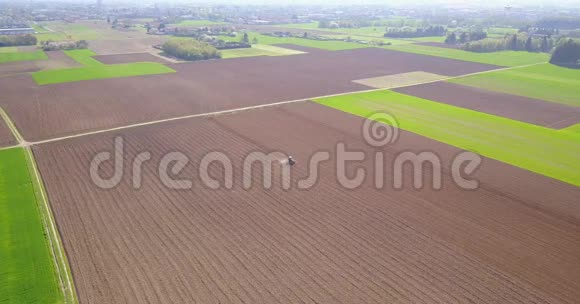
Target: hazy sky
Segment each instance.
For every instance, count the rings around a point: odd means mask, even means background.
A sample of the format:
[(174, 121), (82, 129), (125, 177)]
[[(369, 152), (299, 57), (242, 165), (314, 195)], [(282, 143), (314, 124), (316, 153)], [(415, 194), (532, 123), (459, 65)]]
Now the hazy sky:
[[(397, 5), (413, 4), (417, 5), (424, 4), (432, 4), (439, 3), (443, 4), (481, 6), (502, 6), (510, 5), (514, 6), (541, 5), (547, 5), (551, 6), (563, 4), (580, 6), (580, 0), (491, 0), (143, 0), (103, 0), (104, 3), (117, 3), (121, 2), (126, 3), (130, 2), (139, 3), (145, 2), (150, 3), (176, 2), (183, 3), (206, 3), (211, 4), (224, 3), (247, 4), (263, 4), (282, 5), (295, 4), (299, 5), (316, 4), (316, 5), (323, 4), (337, 5), (344, 4), (374, 4)], [(96, 2), (96, 0), (76, 0), (79, 2)], [(75, 2), (75, 0), (68, 0), (71, 2)]]

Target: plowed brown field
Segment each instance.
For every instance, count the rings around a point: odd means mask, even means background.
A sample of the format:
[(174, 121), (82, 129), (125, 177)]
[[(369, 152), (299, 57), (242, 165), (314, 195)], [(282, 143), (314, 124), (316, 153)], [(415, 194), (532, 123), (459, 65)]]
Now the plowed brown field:
[(555, 126), (562, 128), (570, 126), (580, 122), (580, 108), (524, 97), (495, 92), (483, 89), (445, 82), (438, 82), (396, 89), (395, 91), (405, 94), (411, 95), (426, 99), (440, 102), (508, 118), (539, 125), (551, 127)]
[(177, 64), (171, 65), (178, 73), (38, 86), (31, 79), (15, 78), (0, 78), (0, 90), (3, 95), (0, 105), (4, 107), (27, 140), (34, 141), (101, 129), (105, 129), (131, 124), (192, 114), (204, 113), (255, 105), (371, 89), (363, 85), (352, 83), (352, 80), (403, 73), (413, 71), (421, 71), (450, 76), (467, 74), (497, 68), (493, 66), (411, 54), (380, 49), (364, 49), (306, 54), (294, 56), (242, 58), (224, 60)]
[[(317, 150), (333, 151), (337, 142), (345, 142), (349, 149), (367, 151), (367, 162), (348, 166), (351, 173), (357, 166), (371, 171), (372, 149), (364, 143), (360, 134), (362, 119), (307, 102), (210, 118), (193, 119), (125, 130), (121, 133), (100, 134), (35, 146), (34, 149), (71, 265), (81, 303), (469, 303), (576, 303), (580, 296), (580, 189), (486, 158), (476, 175), (482, 186), (476, 191), (461, 190), (452, 184), (446, 170), (443, 190), (413, 190), (408, 183), (406, 190), (374, 189), (372, 179), (356, 190), (347, 190), (338, 184), (334, 162), (322, 163), (317, 185), (308, 191), (280, 189), (278, 183), (269, 191), (257, 186), (247, 191), (241, 189), (241, 158), (251, 151), (282, 151), (295, 156), (299, 164), (292, 168), (294, 181), (308, 174), (307, 158)], [(103, 190), (93, 185), (89, 176), (89, 164), (95, 153), (112, 150), (115, 134), (125, 138), (125, 179), (115, 189)], [(235, 189), (211, 190), (203, 186), (197, 176), (199, 160), (209, 151), (222, 151), (231, 157), (235, 168)], [(157, 165), (161, 156), (169, 151), (182, 151), (192, 160), (178, 178), (190, 178), (195, 182), (192, 190), (170, 190), (164, 187), (157, 176)], [(401, 151), (434, 151), (440, 154), (446, 169), (458, 149), (403, 131), (397, 143), (378, 150), (385, 153), (387, 165)], [(145, 162), (142, 188), (131, 187), (131, 163), (136, 154), (145, 151), (152, 152), (152, 160)], [(215, 177), (223, 176), (223, 170), (216, 166), (209, 173)], [(113, 175), (109, 165), (101, 173)], [(253, 178), (257, 183), (262, 177), (257, 173)], [(387, 186), (392, 179), (386, 171)]]
[(17, 144), (16, 143), (16, 141), (12, 134), (10, 130), (7, 126), (4, 120), (0, 116), (0, 147), (5, 147), (13, 145)]

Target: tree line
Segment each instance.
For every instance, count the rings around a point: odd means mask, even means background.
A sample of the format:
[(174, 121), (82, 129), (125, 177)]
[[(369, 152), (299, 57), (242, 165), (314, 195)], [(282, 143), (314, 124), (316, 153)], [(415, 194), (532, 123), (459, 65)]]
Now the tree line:
[(23, 46), (36, 45), (38, 41), (37, 42), (37, 38), (33, 35), (29, 34), (25, 35), (18, 35), (4, 36), (0, 36), (0, 47), (17, 46)]
[(487, 52), (493, 52), (510, 50), (515, 51), (542, 52), (550, 52), (556, 43), (553, 39), (547, 36), (539, 37), (535, 37), (525, 34), (515, 34), (511, 35), (507, 35), (506, 37), (497, 39), (493, 38), (470, 42), (461, 45), (460, 48), (467, 51), (484, 53)]
[(458, 33), (457, 32), (453, 32), (448, 34), (445, 40), (445, 43), (453, 45), (458, 44), (462, 44), (473, 41), (477, 41), (482, 40), (488, 37), (486, 32), (479, 30), (477, 31), (467, 32), (463, 32), (458, 35)]
[(408, 27), (400, 28), (388, 28), (384, 36), (390, 38), (414, 38), (436, 36), (444, 36), (446, 33), (446, 28), (442, 26), (430, 26), (423, 28), (412, 28)]
[(59, 42), (51, 41), (42, 41), (41, 44), (41, 48), (45, 51), (69, 50), (80, 49), (87, 49), (89, 45), (88, 41), (84, 40), (81, 40), (77, 41), (63, 41)]
[(193, 39), (175, 39), (166, 42), (162, 47), (162, 49), (166, 54), (180, 59), (192, 61), (212, 59), (217, 58), (221, 58), (220, 52), (214, 47), (207, 43)]

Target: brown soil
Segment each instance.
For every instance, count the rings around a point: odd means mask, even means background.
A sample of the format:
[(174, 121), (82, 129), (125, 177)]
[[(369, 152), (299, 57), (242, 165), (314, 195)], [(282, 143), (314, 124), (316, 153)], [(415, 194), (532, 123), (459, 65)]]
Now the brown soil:
[(105, 64), (122, 64), (126, 63), (147, 62), (155, 62), (165, 64), (169, 63), (169, 62), (157, 56), (155, 56), (149, 53), (135, 53), (131, 54), (106, 55), (98, 56), (94, 56), (93, 58)]
[(0, 64), (0, 76), (3, 76), (16, 74), (32, 72), (40, 70), (38, 66), (38, 64), (33, 61), (28, 61), (24, 62), (18, 62), (4, 63)]
[(580, 109), (560, 104), (534, 99), (490, 91), (488, 90), (446, 82), (433, 83), (397, 89), (394, 90), (401, 93), (457, 106), (508, 118), (525, 122), (545, 126), (562, 128), (573, 125), (580, 122)]
[(6, 124), (4, 120), (0, 117), (0, 147), (5, 147), (14, 145), (17, 143), (12, 133)]
[[(304, 103), (211, 118), (195, 119), (133, 129), (118, 134), (103, 134), (38, 146), (34, 149), (71, 265), (81, 303), (408, 303), (577, 303), (580, 293), (580, 208), (577, 203), (580, 189), (487, 158), (476, 175), (482, 186), (476, 191), (462, 191), (452, 184), (448, 175), (449, 161), (458, 149), (403, 131), (397, 144), (381, 149), (389, 165), (398, 152), (432, 150), (442, 155), (445, 170), (444, 191), (414, 190), (408, 185), (404, 190), (374, 189), (370, 180), (356, 190), (347, 190), (338, 185), (334, 162), (321, 163), (320, 177), (314, 189), (282, 191), (278, 183), (269, 191), (257, 186), (247, 191), (241, 189), (241, 158), (251, 151), (282, 151), (294, 156), (299, 162), (293, 169), (293, 180), (305, 177), (308, 171), (307, 159), (314, 151), (333, 151), (337, 142), (345, 142), (350, 150), (375, 151), (362, 141), (360, 133), (362, 119), (312, 103)], [(109, 190), (96, 189), (89, 177), (89, 162), (98, 152), (111, 151), (114, 135), (125, 137), (125, 178), (119, 186)], [(231, 190), (210, 190), (202, 185), (197, 172), (200, 160), (208, 151), (223, 151), (233, 160), (236, 186)], [(156, 174), (160, 156), (171, 151), (181, 151), (190, 157), (191, 162), (178, 177), (194, 180), (194, 189), (175, 191), (163, 186)], [(153, 159), (144, 164), (143, 186), (137, 191), (131, 187), (130, 171), (135, 154), (150, 151)], [(357, 167), (371, 170), (368, 162), (348, 165), (351, 172)], [(209, 173), (218, 179), (224, 171), (215, 165)], [(386, 184), (391, 185), (391, 171), (387, 170)], [(111, 165), (100, 173), (111, 176)]]
[(160, 36), (147, 36), (143, 38), (122, 39), (98, 40), (90, 41), (90, 49), (94, 51), (98, 55), (111, 55), (135, 53), (141, 53), (147, 50), (155, 50), (153, 46), (162, 44), (168, 40), (168, 37)]
[(19, 78), (0, 78), (0, 89), (4, 97), (0, 103), (11, 116), (27, 140), (32, 141), (57, 137), (76, 133), (192, 114), (211, 112), (242, 107), (370, 89), (363, 85), (352, 83), (352, 80), (417, 71), (422, 71), (449, 76), (458, 75), (493, 69), (493, 66), (372, 48), (364, 49), (307, 54), (292, 56), (245, 58), (176, 64), (170, 65), (178, 73), (38, 86), (30, 80)]

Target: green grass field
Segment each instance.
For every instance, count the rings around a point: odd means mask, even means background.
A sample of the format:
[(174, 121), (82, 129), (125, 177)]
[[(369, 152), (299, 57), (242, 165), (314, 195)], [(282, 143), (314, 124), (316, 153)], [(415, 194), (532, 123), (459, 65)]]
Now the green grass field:
[(37, 24), (34, 24), (30, 26), (37, 32), (35, 33), (45, 33), (50, 31), (46, 30), (43, 26)]
[(437, 42), (441, 43), (445, 42), (446, 36), (432, 36), (430, 37), (426, 37), (410, 38), (406, 39), (409, 41), (420, 42)]
[(207, 20), (184, 20), (176, 24), (170, 24), (173, 26), (188, 26), (193, 27), (197, 26), (201, 27), (206, 26), (225, 25), (229, 23), (222, 22), (218, 22)]
[(40, 85), (63, 83), (90, 80), (127, 77), (171, 73), (176, 71), (160, 63), (148, 62), (122, 64), (106, 65), (92, 58), (95, 54), (89, 50), (73, 50), (64, 52), (78, 62), (84, 65), (84, 67), (55, 70), (46, 70), (32, 73), (33, 79)]
[[(99, 39), (104, 37), (99, 31), (84, 24), (60, 22), (61, 21), (54, 21), (50, 22), (44, 22), (40, 24), (35, 27), (41, 27), (45, 30), (35, 35), (39, 41), (46, 41), (51, 40), (55, 41), (72, 40), (94, 40)], [(47, 30), (48, 27), (52, 31)]]
[[(349, 49), (366, 48), (370, 46), (368, 45), (360, 44), (352, 42), (336, 41), (322, 41), (299, 38), (289, 37), (276, 37), (264, 35), (258, 33), (252, 32), (247, 33), (251, 42), (254, 38), (258, 39), (258, 44), (291, 44), (322, 49), (335, 51), (336, 50), (345, 50)], [(240, 41), (241, 35), (242, 34), (238, 34), (238, 37), (220, 36), (220, 39), (227, 41)]]
[(375, 41), (381, 41), (384, 43), (391, 43), (391, 45), (408, 44), (413, 43), (413, 41), (400, 39), (395, 39), (385, 38), (379, 37), (375, 38), (367, 36), (348, 35), (344, 34), (336, 34), (334, 35), (322, 35), (322, 37), (326, 37), (340, 39), (346, 39), (349, 37), (352, 39), (360, 40), (364, 40), (368, 42)]
[(302, 54), (303, 52), (287, 49), (270, 45), (264, 45), (259, 44), (255, 45), (252, 45), (252, 48), (237, 49), (225, 50), (221, 51), (222, 58), (226, 59), (229, 58), (247, 57), (262, 56), (284, 56), (289, 55)]
[(318, 103), (366, 118), (379, 111), (386, 111), (397, 118), (400, 128), (465, 150), (474, 151), (484, 156), (494, 159), (575, 185), (580, 187), (580, 162), (578, 162), (578, 151), (580, 151), (580, 137), (572, 132), (555, 130), (466, 109), (435, 102), (390, 91), (377, 91), (372, 92), (317, 99)]
[(19, 148), (0, 151), (0, 303), (44, 303), (51, 304), (62, 303), (63, 299), (62, 291), (59, 287), (52, 259), (46, 239), (37, 204), (35, 190), (30, 177), (24, 150)]
[(472, 76), (451, 80), (452, 82), (510, 94), (529, 97), (574, 106), (580, 106), (580, 69), (570, 69), (548, 64), (539, 65), (489, 73)]
[(65, 51), (65, 54), (84, 66), (103, 66), (104, 64), (100, 62), (93, 58), (92, 57), (97, 55), (94, 52), (88, 49), (81, 49), (79, 50), (73, 50)]
[(176, 71), (164, 65), (158, 63), (144, 62), (142, 63), (118, 64), (112, 65), (92, 66), (86, 67), (55, 70), (49, 70), (37, 72), (32, 74), (34, 80), (40, 85), (63, 83), (87, 80), (91, 80), (115, 78), (172, 73)]
[(33, 52), (0, 52), (0, 63), (14, 62), (27, 61), (44, 60), (48, 59), (47, 55), (42, 51), (35, 51)]
[(434, 47), (422, 45), (410, 44), (399, 45), (387, 46), (386, 48), (399, 51), (432, 56), (475, 62), (509, 67), (527, 65), (536, 63), (547, 62), (549, 59), (549, 54), (541, 53), (535, 53), (511, 51), (506, 51), (490, 53), (477, 53), (454, 49)]
[(0, 53), (17, 53), (18, 51), (18, 47), (0, 47)]
[(313, 23), (299, 24), (288, 24), (276, 25), (276, 27), (287, 28), (299, 29), (310, 30), (315, 30), (329, 32), (334, 32), (338, 34), (342, 34), (364, 36), (368, 36), (365, 38), (374, 37), (383, 37), (387, 26), (377, 26), (354, 28), (342, 28), (338, 29), (320, 28), (318, 26), (318, 22), (311, 22)]

